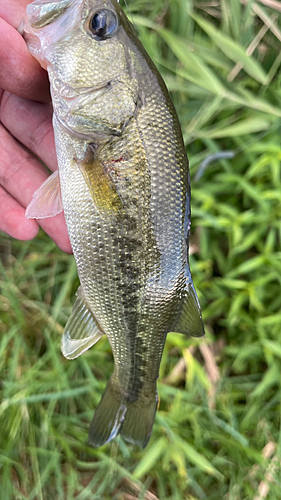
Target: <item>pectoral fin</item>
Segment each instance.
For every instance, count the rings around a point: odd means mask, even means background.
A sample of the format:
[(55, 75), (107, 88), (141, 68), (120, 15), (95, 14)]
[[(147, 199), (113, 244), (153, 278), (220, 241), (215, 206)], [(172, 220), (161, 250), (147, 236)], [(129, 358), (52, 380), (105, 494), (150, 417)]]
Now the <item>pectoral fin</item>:
[(94, 203), (98, 210), (102, 212), (107, 211), (117, 211), (123, 208), (123, 205), (116, 189), (116, 187), (112, 181), (105, 167), (96, 153), (94, 146), (90, 144), (83, 159), (84, 160), (76, 160), (81, 172), (90, 191)]
[(103, 334), (97, 324), (93, 314), (88, 306), (81, 287), (78, 288), (76, 301), (73, 307), (71, 315), (65, 327), (62, 339), (61, 348), (63, 355), (68, 359), (75, 359), (92, 346), (101, 338)]
[(190, 276), (190, 281), (188, 280), (182, 299), (182, 305), (181, 310), (176, 321), (174, 325), (173, 330), (175, 332), (181, 333), (187, 336), (200, 337), (205, 334), (200, 305), (191, 277)]
[(33, 195), (32, 200), (27, 207), (25, 215), (27, 219), (43, 219), (55, 216), (63, 211), (63, 207), (62, 203), (60, 183), (58, 170), (56, 170), (40, 187)]

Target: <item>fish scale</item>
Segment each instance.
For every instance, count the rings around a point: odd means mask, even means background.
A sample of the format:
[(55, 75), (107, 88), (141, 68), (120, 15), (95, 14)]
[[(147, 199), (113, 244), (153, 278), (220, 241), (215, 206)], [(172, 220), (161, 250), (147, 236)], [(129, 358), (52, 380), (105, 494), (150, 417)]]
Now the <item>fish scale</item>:
[[(188, 163), (177, 115), (163, 80), (141, 44), (119, 4), (114, 0), (49, 0), (36, 0), (27, 9), (25, 36), (30, 51), (49, 72), (54, 113), (53, 122), (59, 171), (53, 178), (54, 188), (60, 182), (63, 209), (80, 280), (77, 298), (63, 334), (62, 351), (67, 358), (73, 359), (97, 342), (104, 333), (108, 337), (114, 357), (114, 371), (94, 415), (89, 432), (89, 443), (95, 447), (104, 444), (120, 433), (128, 441), (145, 447), (151, 434), (157, 403), (156, 383), (165, 340), (169, 331), (177, 331), (186, 335), (202, 336), (204, 332), (199, 302), (193, 285), (188, 262), (188, 243), (190, 220), (190, 192)], [(46, 189), (43, 184), (27, 211), (30, 216), (40, 214), (40, 196)], [(53, 215), (51, 204), (41, 212)]]

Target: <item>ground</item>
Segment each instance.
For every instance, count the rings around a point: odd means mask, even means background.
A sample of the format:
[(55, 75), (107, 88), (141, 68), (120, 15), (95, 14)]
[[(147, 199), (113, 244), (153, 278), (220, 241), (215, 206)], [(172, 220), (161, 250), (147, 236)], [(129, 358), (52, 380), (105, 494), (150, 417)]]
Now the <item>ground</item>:
[[(180, 119), (190, 163), (192, 189), (191, 270), (202, 307), (206, 333), (205, 339), (189, 339), (175, 333), (169, 334), (164, 352), (159, 381), (159, 407), (151, 439), (145, 451), (128, 444), (120, 438), (99, 449), (89, 449), (86, 444), (90, 421), (113, 367), (111, 351), (106, 337), (84, 355), (72, 362), (63, 359), (60, 350), (60, 337), (70, 313), (78, 283), (74, 258), (60, 251), (42, 231), (33, 242), (21, 243), (1, 235), (0, 294), (0, 490), (2, 499), (55, 500), (87, 499), (146, 500), (277, 500), (281, 499), (280, 435), (281, 309), (281, 252), (280, 247), (281, 225), (280, 119), (281, 115), (280, 66), (280, 4), (271, 0), (194, 2), (190, 0), (155, 1), (135, 0), (128, 4), (143, 43), (160, 70), (172, 94)], [(215, 160), (202, 170), (200, 163), (209, 155), (224, 151), (233, 151), (233, 158)]]

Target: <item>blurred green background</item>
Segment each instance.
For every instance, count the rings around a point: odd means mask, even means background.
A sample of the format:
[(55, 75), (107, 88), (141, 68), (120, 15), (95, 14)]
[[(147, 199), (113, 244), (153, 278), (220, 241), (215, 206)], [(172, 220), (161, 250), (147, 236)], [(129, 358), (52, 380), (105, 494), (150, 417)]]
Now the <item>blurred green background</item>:
[[(74, 258), (63, 253), (41, 232), (33, 242), (22, 243), (0, 235), (0, 497), (4, 500), (87, 500), (101, 499), (132, 500), (241, 500), (281, 499), (280, 435), (281, 329), (281, 200), (280, 143), (281, 97), (280, 82), (281, 3), (273, 0), (246, 1), (232, 0), (153, 0), (128, 0), (129, 8), (143, 43), (165, 79), (177, 109), (190, 162), (192, 189), (191, 269), (202, 307), (207, 334), (204, 340), (189, 340), (178, 334), (169, 334), (161, 366), (159, 385), (160, 403), (151, 439), (145, 451), (127, 444), (119, 436), (114, 442), (99, 449), (89, 449), (86, 444), (90, 421), (113, 368), (113, 360), (108, 341), (104, 338), (92, 349), (73, 362), (63, 359), (60, 349), (60, 337), (71, 310), (78, 281)], [(209, 155), (226, 150), (235, 153), (234, 158), (214, 161), (198, 176), (199, 165)]]

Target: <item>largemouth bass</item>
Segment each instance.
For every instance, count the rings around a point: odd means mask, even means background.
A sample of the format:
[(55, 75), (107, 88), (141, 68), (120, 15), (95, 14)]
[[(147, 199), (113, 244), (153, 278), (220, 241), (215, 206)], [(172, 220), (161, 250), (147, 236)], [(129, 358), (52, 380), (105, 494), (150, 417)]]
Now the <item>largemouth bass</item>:
[(156, 382), (159, 374), (159, 367), (167, 333), (171, 331), (194, 336), (203, 336), (204, 330), (198, 299), (193, 285), (188, 262), (188, 247), (190, 220), (190, 187), (188, 162), (177, 115), (162, 78), (137, 37), (134, 29), (116, 0), (36, 0), (27, 7), (24, 35), (30, 51), (48, 71), (54, 112), (53, 121), (59, 170), (48, 179), (35, 194), (27, 210), (27, 217), (40, 218), (56, 215), (63, 209), (81, 284), (74, 307), (63, 334), (62, 351), (67, 358), (73, 359), (97, 342), (104, 333), (108, 337), (114, 356), (114, 371), (94, 415), (89, 432), (89, 443), (94, 446), (104, 445), (120, 433), (125, 440), (145, 447), (151, 434), (157, 406)]

